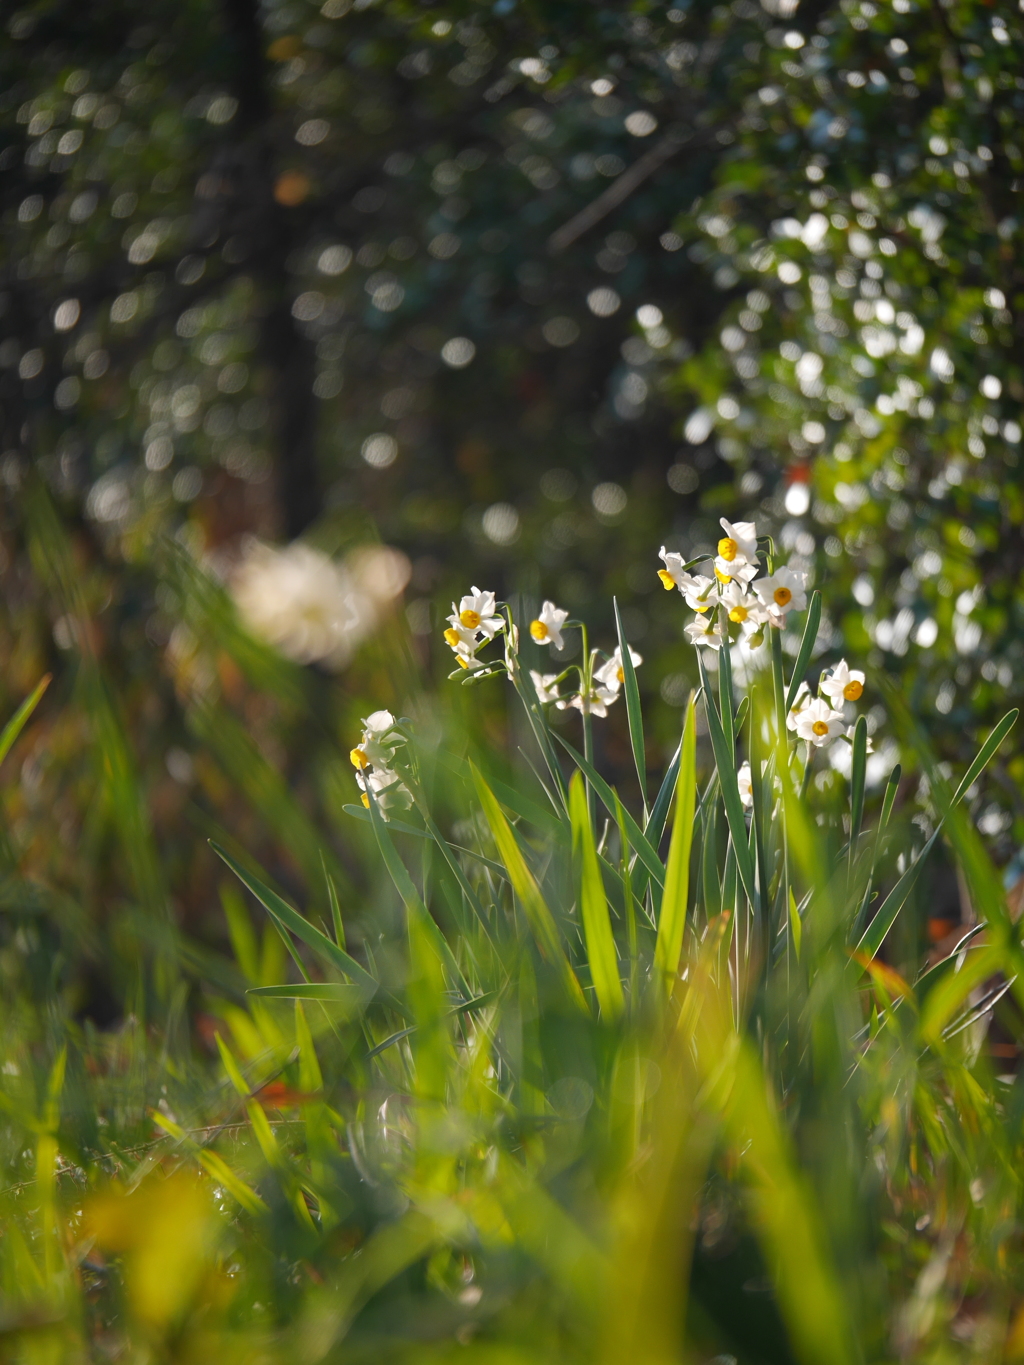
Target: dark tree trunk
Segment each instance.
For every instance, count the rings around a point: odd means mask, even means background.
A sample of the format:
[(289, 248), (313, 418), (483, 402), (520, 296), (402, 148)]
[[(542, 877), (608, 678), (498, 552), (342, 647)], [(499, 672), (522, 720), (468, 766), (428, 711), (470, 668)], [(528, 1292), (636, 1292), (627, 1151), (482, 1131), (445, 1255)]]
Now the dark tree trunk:
[(305, 216), (300, 208), (284, 207), (274, 199), (275, 172), (268, 126), (272, 111), (269, 76), (257, 0), (224, 0), (224, 14), (234, 59), (234, 93), (239, 102), (238, 127), (241, 145), (237, 150), (235, 217), (247, 266), (264, 298), (260, 347), (261, 358), (271, 374), (270, 398), (274, 463), (282, 529), (289, 539), (301, 534), (319, 514), (321, 505), (316, 457), (317, 409), (312, 387), (315, 374), (315, 352), (309, 339), (301, 332), (291, 313), (292, 285), (286, 263), (290, 253), (302, 241)]

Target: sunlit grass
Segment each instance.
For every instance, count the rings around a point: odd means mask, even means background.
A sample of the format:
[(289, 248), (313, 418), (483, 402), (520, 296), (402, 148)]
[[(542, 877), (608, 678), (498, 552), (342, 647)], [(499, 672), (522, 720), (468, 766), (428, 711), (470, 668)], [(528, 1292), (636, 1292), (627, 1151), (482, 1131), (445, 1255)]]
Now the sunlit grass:
[[(61, 995), (32, 992), (7, 960), (0, 1077), (3, 1231), (0, 1241), (4, 1352), (13, 1360), (550, 1361), (831, 1360), (1013, 1357), (1024, 1337), (1018, 1259), (1022, 1090), (985, 1045), (992, 1013), (1016, 1037), (1020, 936), (963, 801), (1013, 726), (1006, 716), (965, 774), (943, 774), (895, 695), (891, 722), (929, 784), (917, 806), (907, 800), (898, 769), (868, 814), (866, 725), (852, 729), (850, 779), (809, 785), (812, 750), (787, 725), (809, 663), (821, 605), (814, 596), (788, 678), (778, 628), (766, 622), (766, 667), (740, 696), (726, 643), (686, 708), (677, 753), (654, 781), (634, 665), (622, 628), (611, 671), (585, 645), (576, 682), (565, 669), (557, 696), (623, 701), (639, 799), (623, 803), (594, 760), (593, 706), (581, 705), (579, 746), (551, 721), (517, 641), (530, 625), (499, 604), (492, 666), (515, 687), (531, 741), (523, 759), (470, 743), (464, 726), (375, 718), (357, 746), (357, 770), (384, 773), (346, 808), (380, 872), (365, 905), (328, 852), (316, 867), (305, 826), (296, 825), (296, 857), (309, 876), (308, 912), (297, 910), (244, 850), (215, 846), (226, 866), (222, 902), (236, 963), (189, 1002), (173, 957), (164, 966), (165, 1010), (105, 1034), (76, 1021)], [(888, 951), (918, 908), (926, 857), (943, 839), (960, 868), (978, 922), (949, 957), (930, 964), (912, 933)], [(237, 770), (269, 812), (289, 805), (249, 761)], [(0, 737), (1, 756), (30, 716), (36, 693)]]

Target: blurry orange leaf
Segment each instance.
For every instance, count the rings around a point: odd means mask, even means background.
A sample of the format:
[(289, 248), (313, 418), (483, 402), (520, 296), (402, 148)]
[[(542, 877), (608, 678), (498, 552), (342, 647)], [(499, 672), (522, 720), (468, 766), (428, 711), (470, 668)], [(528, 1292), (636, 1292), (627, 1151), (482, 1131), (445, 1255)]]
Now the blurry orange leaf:
[(271, 43), (267, 49), (267, 54), (271, 60), (285, 62), (291, 60), (300, 54), (302, 50), (302, 43), (296, 35), (284, 35)]
[(276, 201), (280, 204), (287, 207), (294, 207), (300, 205), (308, 196), (311, 189), (311, 182), (306, 175), (298, 171), (288, 171), (279, 176), (274, 186), (273, 194)]
[(258, 1102), (265, 1108), (285, 1109), (294, 1107), (317, 1100), (318, 1096), (301, 1092), (293, 1089), (286, 1082), (275, 1080), (262, 1087), (255, 1097)]
[(885, 993), (887, 998), (903, 997), (909, 999), (913, 997), (912, 989), (906, 981), (897, 971), (878, 959), (870, 957), (865, 951), (856, 951), (851, 955), (869, 974), (875, 986)]

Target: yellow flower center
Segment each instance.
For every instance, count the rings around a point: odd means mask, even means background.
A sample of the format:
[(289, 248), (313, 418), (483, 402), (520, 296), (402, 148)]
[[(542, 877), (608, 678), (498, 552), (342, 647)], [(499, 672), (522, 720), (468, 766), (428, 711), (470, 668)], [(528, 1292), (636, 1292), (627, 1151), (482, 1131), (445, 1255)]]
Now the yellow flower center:
[(460, 639), (458, 631), (454, 627), (450, 627), (444, 631), (444, 637), (447, 643), (454, 649), (458, 646)]
[(370, 803), (369, 797), (367, 793), (363, 792), (361, 796), (361, 800), (362, 804), (365, 808), (369, 809)]
[(549, 631), (548, 627), (543, 621), (536, 619), (530, 624), (530, 633), (534, 640), (538, 642), (542, 642), (549, 638)]
[(624, 669), (620, 666), (617, 670), (616, 676), (619, 683), (621, 686), (624, 682)]
[(671, 591), (677, 586), (670, 573), (666, 569), (656, 571), (666, 591)]
[(820, 720), (814, 722), (811, 727), (814, 734), (820, 737), (828, 734), (829, 727), (828, 724)]
[(459, 654), (457, 657), (459, 665), (464, 669), (469, 669), (470, 665), (469, 660), (465, 657)]
[(476, 629), (480, 624), (481, 618), (479, 613), (471, 609), (465, 609), (460, 612), (460, 620), (462, 625), (468, 629)]
[(724, 574), (716, 564), (715, 569), (716, 578), (723, 584), (727, 584), (732, 581), (731, 576)]
[(774, 592), (773, 597), (776, 604), (781, 607), (787, 606), (792, 601), (792, 594), (791, 590), (785, 587), (777, 587)]
[(706, 613), (709, 609), (709, 604), (705, 602), (701, 602), (693, 609), (699, 614)]
[(843, 688), (843, 695), (846, 700), (855, 701), (859, 699), (863, 692), (863, 686), (858, 680), (852, 680)]
[(368, 766), (369, 762), (367, 755), (361, 748), (356, 747), (351, 750), (349, 755), (351, 763), (355, 768), (360, 770), (364, 769)]
[(735, 539), (724, 537), (718, 543), (718, 550), (719, 556), (728, 562), (734, 561), (739, 550), (738, 544)]
[(737, 605), (730, 610), (729, 615), (730, 622), (741, 623), (747, 619), (749, 613), (747, 608), (741, 605)]

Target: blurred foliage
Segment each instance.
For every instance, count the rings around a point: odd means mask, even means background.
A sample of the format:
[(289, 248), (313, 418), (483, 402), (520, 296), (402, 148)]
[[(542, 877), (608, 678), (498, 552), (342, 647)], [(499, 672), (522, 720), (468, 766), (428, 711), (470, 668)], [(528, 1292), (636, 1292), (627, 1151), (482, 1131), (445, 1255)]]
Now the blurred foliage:
[[(694, 553), (715, 543), (718, 516), (751, 514), (815, 574), (826, 595), (818, 656), (844, 648), (898, 678), (944, 758), (967, 762), (974, 734), (1019, 687), (1020, 222), (1021, 17), (979, 2), (734, 0), (734, 4), (376, 3), (235, 0), (137, 5), (36, 0), (6, 14), (0, 54), (0, 443), (3, 675), (16, 700), (49, 668), (57, 679), (19, 756), (24, 783), (11, 793), (7, 864), (33, 875), (88, 1009), (119, 1011), (140, 951), (156, 964), (174, 924), (208, 934), (217, 876), (202, 836), (212, 831), (262, 849), (284, 885), (310, 878), (327, 846), (340, 882), (362, 879), (333, 819), (352, 787), (343, 759), (364, 697), (399, 703), (434, 661), (440, 601), (465, 589), (466, 564), (505, 594), (550, 595), (611, 631), (610, 593), (647, 660), (641, 684), (666, 703), (651, 730), (664, 756), (695, 672), (653, 573), (660, 542)], [(243, 635), (224, 591), (248, 537), (306, 538), (332, 555), (379, 534), (413, 561), (407, 615), (383, 624), (338, 688), (325, 673), (288, 664)], [(997, 763), (976, 814), (1006, 859), (1024, 839), (1020, 759)], [(621, 769), (629, 748), (619, 719), (608, 729), (608, 758)]]
[[(308, 886), (301, 913), (267, 885), (253, 858), (227, 853), (222, 899), (234, 959), (219, 980), (203, 976), (197, 1029), (189, 1029), (180, 994), (158, 1024), (131, 1017), (105, 1031), (73, 1018), (73, 996), (52, 987), (35, 998), (17, 945), (0, 960), (6, 995), (0, 1026), (0, 1303), (0, 1351), (11, 1362), (401, 1362), (405, 1365), (737, 1361), (738, 1365), (1017, 1360), (1024, 1337), (1021, 1158), (1024, 1153), (1024, 1077), (1016, 1073), (1024, 998), (1019, 926), (962, 803), (1016, 721), (1008, 714), (952, 788), (898, 700), (893, 719), (930, 783), (920, 799), (895, 804), (898, 768), (879, 815), (862, 827), (866, 728), (857, 722), (852, 780), (800, 781), (813, 750), (787, 731), (781, 633), (772, 631), (770, 675), (734, 695), (724, 649), (716, 683), (689, 700), (677, 759), (648, 802), (623, 804), (587, 760), (555, 761), (556, 739), (511, 646), (507, 655), (540, 772), (505, 781), (502, 749), (427, 715), (379, 730), (414, 807), (386, 823), (374, 799), (349, 822), (386, 874), (372, 906)], [(931, 901), (915, 882), (941, 833), (969, 888), (977, 922), (936, 953), (922, 933)], [(641, 754), (643, 719), (630, 672), (622, 682)], [(744, 753), (753, 779), (745, 815), (735, 765)]]

